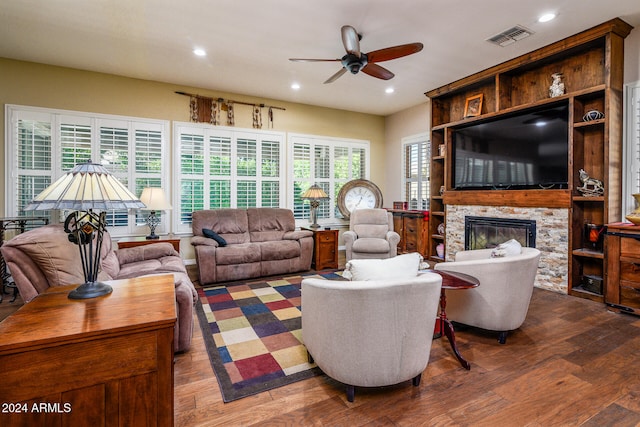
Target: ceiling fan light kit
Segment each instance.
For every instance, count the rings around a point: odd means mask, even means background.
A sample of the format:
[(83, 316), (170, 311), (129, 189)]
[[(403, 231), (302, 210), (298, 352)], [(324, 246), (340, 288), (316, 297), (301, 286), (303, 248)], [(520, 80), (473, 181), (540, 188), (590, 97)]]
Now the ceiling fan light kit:
[(316, 59), (290, 58), (291, 61), (298, 62), (339, 62), (343, 65), (341, 69), (324, 82), (325, 84), (330, 83), (336, 80), (348, 71), (355, 75), (361, 71), (373, 77), (384, 80), (388, 80), (394, 77), (393, 73), (385, 68), (375, 63), (382, 62), (410, 55), (419, 52), (423, 49), (423, 43), (412, 43), (395, 46), (366, 53), (361, 52), (360, 45), (361, 35), (357, 33), (354, 27), (346, 25), (341, 28), (342, 40), (346, 53), (342, 58), (336, 59)]

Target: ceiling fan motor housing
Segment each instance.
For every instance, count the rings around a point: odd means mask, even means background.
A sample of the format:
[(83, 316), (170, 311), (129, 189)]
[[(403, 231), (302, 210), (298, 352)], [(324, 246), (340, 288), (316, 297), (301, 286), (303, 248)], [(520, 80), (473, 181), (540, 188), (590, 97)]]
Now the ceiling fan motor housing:
[(353, 74), (356, 74), (363, 68), (367, 65), (368, 61), (367, 55), (361, 52), (360, 58), (354, 54), (348, 54), (344, 56), (341, 61), (343, 66)]

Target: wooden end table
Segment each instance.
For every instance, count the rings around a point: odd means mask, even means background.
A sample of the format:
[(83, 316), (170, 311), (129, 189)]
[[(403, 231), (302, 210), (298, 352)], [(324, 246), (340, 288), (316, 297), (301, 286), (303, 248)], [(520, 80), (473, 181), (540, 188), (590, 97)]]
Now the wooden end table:
[[(107, 282), (114, 288), (111, 294), (91, 299), (73, 300), (67, 294), (78, 285), (51, 287), (0, 323), (0, 366), (11, 367), (11, 374), (3, 377), (0, 393), (0, 402), (16, 403), (21, 411), (0, 414), (0, 425), (135, 425), (174, 426), (174, 384), (173, 343), (176, 318), (175, 285), (171, 274), (111, 281)], [(58, 410), (40, 412), (31, 410), (33, 402), (46, 402)]]
[(162, 236), (158, 239), (147, 239), (143, 236), (133, 237), (129, 237), (123, 238), (117, 241), (118, 245), (118, 248), (127, 248), (163, 242), (167, 243), (171, 243), (176, 251), (180, 254), (180, 238), (170, 234), (171, 235)]
[(441, 270), (425, 270), (428, 272), (439, 274), (442, 278), (442, 284), (440, 300), (440, 312), (436, 321), (436, 325), (434, 333), (434, 338), (440, 338), (443, 334), (447, 337), (454, 353), (458, 360), (465, 369), (470, 370), (470, 363), (462, 357), (457, 347), (453, 325), (446, 315), (446, 290), (459, 290), (477, 287), (480, 283), (478, 279), (470, 275), (457, 272), (449, 272)]
[(339, 230), (335, 229), (331, 229), (317, 228), (317, 229), (302, 227), (301, 230), (308, 230), (314, 232), (314, 248), (312, 266), (315, 270), (330, 269), (338, 269), (338, 236)]

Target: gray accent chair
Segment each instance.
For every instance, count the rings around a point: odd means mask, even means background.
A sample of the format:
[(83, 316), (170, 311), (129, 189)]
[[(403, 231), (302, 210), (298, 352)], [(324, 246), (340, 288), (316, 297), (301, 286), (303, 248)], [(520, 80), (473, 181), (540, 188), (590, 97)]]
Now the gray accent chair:
[(400, 237), (398, 233), (394, 231), (393, 220), (392, 214), (384, 209), (357, 209), (351, 212), (349, 230), (343, 233), (343, 238), (345, 243), (346, 259), (347, 262), (353, 259), (378, 259), (391, 258), (397, 256), (397, 247), (400, 241)]
[(519, 255), (491, 258), (492, 249), (481, 249), (456, 252), (455, 261), (435, 264), (434, 270), (465, 273), (475, 277), (481, 282), (477, 288), (446, 292), (446, 308), (447, 318), (451, 321), (487, 330), (499, 332), (498, 341), (505, 345), (508, 332), (519, 328), (525, 320), (532, 295), (540, 257), (540, 250), (524, 247)]
[(438, 274), (425, 273), (411, 278), (362, 281), (334, 281), (315, 278), (302, 279), (302, 337), (311, 361), (315, 362), (325, 374), (347, 386), (347, 400), (354, 402), (355, 387), (378, 387), (398, 384), (411, 379), (415, 387), (419, 385), (422, 373), (428, 365), (439, 301), (442, 279)]

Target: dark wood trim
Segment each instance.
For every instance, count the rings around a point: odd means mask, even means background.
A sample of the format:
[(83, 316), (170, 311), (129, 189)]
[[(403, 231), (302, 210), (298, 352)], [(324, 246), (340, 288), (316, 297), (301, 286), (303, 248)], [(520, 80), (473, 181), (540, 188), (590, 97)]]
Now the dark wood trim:
[(425, 92), (425, 95), (430, 98), (437, 97), (467, 88), (471, 85), (478, 84), (488, 79), (493, 79), (495, 75), (539, 61), (572, 48), (579, 46), (603, 36), (612, 33), (624, 38), (629, 34), (633, 27), (619, 18), (615, 18), (611, 20), (592, 28), (532, 52), (525, 54), (482, 71), (475, 74), (458, 80), (438, 88)]
[(447, 191), (444, 195), (444, 205), (471, 205), (494, 206), (533, 207), (564, 208), (571, 208), (571, 194), (570, 190), (475, 190), (473, 191)]

